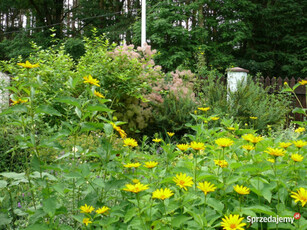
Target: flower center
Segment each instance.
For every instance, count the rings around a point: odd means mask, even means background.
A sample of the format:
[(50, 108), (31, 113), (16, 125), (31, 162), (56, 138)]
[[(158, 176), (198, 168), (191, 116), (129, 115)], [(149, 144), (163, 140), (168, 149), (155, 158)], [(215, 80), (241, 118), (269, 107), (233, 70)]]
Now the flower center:
[(184, 186), (185, 182), (186, 181), (181, 180), (180, 182), (179, 180), (179, 184), (183, 186)]
[(236, 228), (236, 224), (230, 224), (230, 228), (233, 229), (235, 229)]

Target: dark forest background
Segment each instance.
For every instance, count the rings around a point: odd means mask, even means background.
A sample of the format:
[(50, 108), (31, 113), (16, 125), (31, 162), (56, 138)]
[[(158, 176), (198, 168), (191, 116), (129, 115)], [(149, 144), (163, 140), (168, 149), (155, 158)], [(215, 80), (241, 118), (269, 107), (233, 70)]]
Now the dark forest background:
[[(171, 71), (177, 68), (195, 69), (201, 55), (207, 68), (216, 69), (222, 72), (229, 66), (239, 66), (250, 70), (253, 75), (259, 72), (266, 76), (305, 78), (307, 62), (306, 58), (307, 52), (307, 24), (306, 20), (307, 0), (165, 0), (147, 0), (147, 37), (149, 45), (158, 50), (158, 54), (155, 58), (157, 64), (161, 65), (165, 71)], [(25, 60), (31, 51), (31, 40), (44, 48), (51, 45), (55, 37), (60, 42), (64, 42), (66, 51), (72, 55), (76, 61), (84, 52), (83, 36), (91, 37), (91, 31), (95, 26), (100, 34), (104, 34), (111, 42), (132, 44), (140, 46), (141, 14), (141, 0), (0, 0), (0, 60), (7, 60), (21, 55)]]

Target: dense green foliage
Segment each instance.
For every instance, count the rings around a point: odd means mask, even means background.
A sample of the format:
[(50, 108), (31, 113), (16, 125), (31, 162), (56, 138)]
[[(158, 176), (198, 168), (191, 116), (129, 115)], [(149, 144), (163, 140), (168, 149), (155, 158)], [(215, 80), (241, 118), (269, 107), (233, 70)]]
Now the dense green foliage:
[[(172, 0), (165, 1), (159, 0), (147, 0), (147, 36), (149, 45), (158, 51), (154, 61), (165, 70), (170, 71), (176, 70), (179, 66), (195, 71), (199, 53), (205, 57), (207, 67), (212, 67), (222, 72), (230, 65), (240, 66), (250, 70), (253, 75), (261, 71), (264, 76), (299, 77), (304, 78), (306, 71), (306, 32), (305, 28), (307, 4), (305, 0), (262, 1), (258, 0), (227, 0), (223, 1), (195, 0), (182, 1)], [(58, 39), (67, 40), (66, 49), (76, 60), (82, 55), (84, 50), (82, 39), (84, 35), (91, 36), (91, 31), (93, 27), (97, 28), (99, 34), (105, 33), (106, 37), (112, 42), (121, 43), (124, 39), (127, 44), (140, 44), (140, 30), (141, 0), (122, 1), (98, 0), (91, 1), (79, 0), (72, 0), (69, 5), (66, 0), (30, 1), (6, 1), (0, 2), (0, 59), (7, 59), (21, 55), (25, 58), (29, 55), (29, 41), (34, 40), (37, 44), (46, 48), (50, 45), (50, 34), (54, 34)], [(51, 27), (54, 27), (54, 31), (50, 32)]]

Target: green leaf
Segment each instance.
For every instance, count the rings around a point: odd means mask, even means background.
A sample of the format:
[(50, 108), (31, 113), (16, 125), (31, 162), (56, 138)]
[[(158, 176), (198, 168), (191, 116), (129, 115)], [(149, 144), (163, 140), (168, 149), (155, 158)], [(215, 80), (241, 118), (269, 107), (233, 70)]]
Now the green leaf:
[(9, 218), (7, 214), (1, 213), (0, 214), (0, 226), (5, 225), (7, 225), (11, 223), (12, 219), (13, 218)]
[(79, 102), (76, 98), (70, 97), (59, 97), (61, 98), (56, 98), (55, 101), (71, 105), (76, 106), (76, 107), (80, 108), (81, 106)]
[(253, 206), (246, 208), (249, 209), (257, 213), (261, 213), (269, 215), (276, 216), (276, 212), (275, 214), (272, 210), (265, 206), (264, 206), (257, 205)]
[(1, 113), (0, 114), (1, 115), (3, 115), (15, 113), (27, 113), (28, 111), (28, 109), (25, 104), (18, 104), (13, 106), (12, 106), (7, 109), (6, 109)]
[(224, 205), (221, 201), (217, 200), (214, 198), (210, 198), (207, 200), (207, 204), (213, 208), (214, 209), (221, 214), (223, 213)]
[(43, 203), (43, 210), (47, 215), (48, 213), (49, 217), (53, 217), (55, 215), (56, 207), (56, 197), (52, 197), (54, 198), (50, 198), (43, 200), (42, 205)]
[(180, 228), (181, 225), (192, 218), (192, 217), (184, 215), (180, 215), (172, 219), (172, 226), (176, 228)]
[(96, 105), (92, 106), (89, 106), (85, 109), (89, 111), (93, 111), (108, 112), (112, 112), (114, 111), (110, 109), (105, 106), (101, 105)]
[(137, 207), (133, 207), (127, 211), (125, 216), (124, 219), (124, 223), (126, 223), (130, 221), (134, 216), (136, 216), (137, 211), (138, 211)]
[(299, 108), (298, 107), (294, 109), (293, 108), (292, 113), (306, 114), (306, 111), (307, 109)]
[(66, 225), (60, 225), (59, 228), (59, 230), (72, 230), (74, 229), (70, 226)]
[(75, 112), (80, 119), (81, 119), (82, 115), (82, 114), (81, 110), (77, 107), (75, 108)]
[(0, 189), (5, 188), (6, 188), (7, 184), (7, 182), (3, 180), (0, 180)]
[(35, 224), (27, 227), (25, 230), (49, 230), (49, 229), (48, 225), (47, 225), (43, 223), (38, 223), (40, 224)]
[(271, 203), (272, 194), (271, 190), (267, 187), (265, 187), (261, 192), (264, 198), (270, 203)]
[(25, 173), (21, 173), (9, 172), (3, 172), (5, 173), (0, 173), (0, 175), (2, 175), (4, 177), (14, 179), (25, 179)]
[(59, 116), (63, 115), (51, 106), (47, 105), (41, 105), (37, 108), (36, 109), (36, 113), (43, 114), (53, 115), (58, 116)]

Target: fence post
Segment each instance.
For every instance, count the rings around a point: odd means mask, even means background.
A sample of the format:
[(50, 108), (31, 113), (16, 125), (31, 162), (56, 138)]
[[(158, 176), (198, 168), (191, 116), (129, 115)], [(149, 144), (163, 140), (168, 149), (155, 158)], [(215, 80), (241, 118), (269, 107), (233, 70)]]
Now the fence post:
[[(250, 71), (239, 67), (235, 67), (233, 68), (227, 69), (227, 90), (233, 92), (237, 91), (237, 84), (240, 82), (245, 82), (246, 84), (247, 78), (247, 73)], [(227, 93), (227, 100), (229, 100), (229, 96)]]
[(4, 109), (8, 107), (9, 105), (9, 93), (7, 89), (7, 88), (9, 85), (10, 80), (9, 76), (4, 73), (0, 72), (0, 112)]

